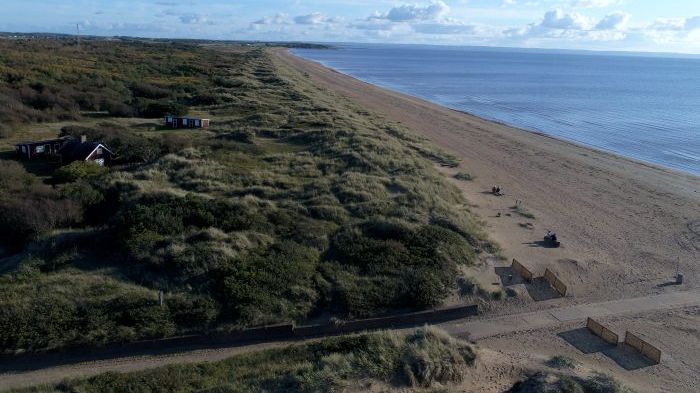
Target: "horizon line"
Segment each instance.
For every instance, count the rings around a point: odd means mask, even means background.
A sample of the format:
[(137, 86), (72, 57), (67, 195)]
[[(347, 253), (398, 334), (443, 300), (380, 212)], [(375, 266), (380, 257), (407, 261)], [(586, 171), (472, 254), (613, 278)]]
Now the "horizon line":
[(450, 43), (443, 44), (439, 43), (401, 42), (365, 42), (361, 41), (301, 40), (266, 40), (244, 39), (202, 38), (152, 37), (125, 35), (76, 34), (72, 33), (46, 32), (37, 31), (33, 32), (22, 32), (0, 31), (0, 35), (50, 35), (70, 37), (95, 38), (124, 38), (148, 40), (169, 40), (192, 41), (253, 43), (318, 44), (327, 45), (331, 44), (342, 45), (372, 45), (421, 46), (465, 48), (483, 48), (529, 50), (571, 52), (581, 52), (605, 54), (630, 55), (644, 55), (669, 56), (687, 58), (700, 58), (700, 52), (676, 52), (641, 50), (618, 50), (567, 48), (555, 48), (520, 46), (496, 45), (458, 44)]

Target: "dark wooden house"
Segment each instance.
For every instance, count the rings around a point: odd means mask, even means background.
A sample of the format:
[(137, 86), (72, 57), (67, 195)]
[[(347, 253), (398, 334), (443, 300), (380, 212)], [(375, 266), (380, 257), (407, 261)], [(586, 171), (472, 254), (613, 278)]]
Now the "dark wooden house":
[(61, 163), (65, 165), (75, 161), (90, 161), (102, 166), (108, 164), (114, 157), (113, 152), (106, 146), (98, 142), (90, 142), (83, 136), (79, 139), (72, 139), (65, 143), (61, 149), (58, 152), (61, 158)]
[(166, 127), (177, 128), (208, 128), (210, 120), (201, 118), (180, 117), (172, 116), (165, 116), (165, 123)]
[(15, 145), (15, 149), (22, 159), (30, 160), (42, 157), (56, 155), (61, 148), (71, 139), (69, 136), (60, 138), (31, 142), (24, 142)]

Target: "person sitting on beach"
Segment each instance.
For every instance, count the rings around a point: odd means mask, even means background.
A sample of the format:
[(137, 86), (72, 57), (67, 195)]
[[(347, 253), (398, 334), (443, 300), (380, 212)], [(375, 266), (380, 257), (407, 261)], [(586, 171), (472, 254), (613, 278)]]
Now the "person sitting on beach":
[(494, 195), (497, 194), (497, 187), (495, 186), (492, 187), (492, 192)]

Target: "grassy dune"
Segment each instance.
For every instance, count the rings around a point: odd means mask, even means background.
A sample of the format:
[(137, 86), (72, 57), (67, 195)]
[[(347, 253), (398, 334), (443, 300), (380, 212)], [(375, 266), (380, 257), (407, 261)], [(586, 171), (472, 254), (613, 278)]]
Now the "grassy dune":
[[(91, 42), (79, 53), (66, 42), (31, 40), (19, 48), (2, 41), (0, 100), (19, 109), (12, 116), (0, 110), (0, 124), (5, 125), (0, 147), (10, 149), (13, 142), (33, 135), (66, 134), (104, 141), (118, 153), (117, 165), (104, 172), (79, 166), (57, 171), (47, 163), (17, 163), (9, 151), (0, 160), (0, 241), (11, 256), (0, 260), (0, 350), (7, 352), (30, 351), (158, 337), (333, 315), (344, 318), (437, 306), (454, 290), (460, 265), (471, 264), (479, 253), (496, 251), (465, 206), (463, 196), (434, 169), (434, 164), (453, 165), (455, 160), (399, 126), (315, 86), (307, 77), (276, 62), (264, 50), (129, 42)], [(176, 110), (212, 118), (212, 126), (208, 131), (165, 130), (154, 116)], [(164, 306), (157, 305), (158, 289), (166, 293)], [(93, 98), (89, 103), (80, 101), (86, 94)], [(52, 62), (44, 62), (48, 48)], [(103, 89), (91, 89), (98, 81)]]
[(150, 392), (205, 392), (209, 393), (258, 392), (312, 392), (365, 391), (374, 385), (390, 388), (424, 388), (460, 383), (477, 356), (468, 344), (456, 340), (438, 330), (427, 329), (408, 334), (383, 332), (326, 339), (314, 343), (235, 356), (223, 361), (191, 365), (178, 365), (140, 372), (124, 374), (109, 373), (86, 379), (66, 381), (54, 386), (43, 386), (15, 392)]

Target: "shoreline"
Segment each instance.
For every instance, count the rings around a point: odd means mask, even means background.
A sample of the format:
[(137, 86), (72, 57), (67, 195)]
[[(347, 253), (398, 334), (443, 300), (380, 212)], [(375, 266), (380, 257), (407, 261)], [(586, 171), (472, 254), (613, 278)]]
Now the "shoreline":
[[(560, 274), (575, 294), (561, 301), (576, 303), (584, 301), (617, 299), (696, 287), (700, 277), (700, 270), (695, 265), (695, 255), (700, 249), (700, 200), (700, 176), (651, 164), (543, 134), (504, 125), (402, 93), (385, 89), (295, 55), (289, 51), (273, 50), (276, 58), (307, 75), (320, 85), (423, 136), (462, 161), (458, 169), (439, 168), (450, 177), (458, 171), (467, 171), (477, 177), (471, 182), (453, 181), (465, 194), (475, 212), (482, 218), (490, 235), (502, 246), (506, 257), (519, 259), (538, 272), (548, 268)], [(560, 249), (548, 249), (537, 246), (543, 232), (548, 229), (557, 230), (565, 245)], [(659, 286), (673, 277), (678, 260), (688, 283), (681, 286)], [(515, 199), (523, 201), (536, 218), (528, 219), (512, 213)], [(499, 185), (506, 190), (506, 198), (496, 198), (488, 193), (492, 185)]]
[(612, 150), (548, 134), (542, 131), (533, 130), (509, 124), (503, 121), (488, 118), (477, 115), (464, 110), (456, 109), (440, 103), (436, 102), (402, 91), (363, 80), (351, 74), (336, 69), (322, 62), (304, 57), (293, 53), (293, 49), (287, 49), (286, 53), (301, 60), (312, 63), (345, 77), (351, 78), (364, 84), (399, 95), (410, 97), (414, 99), (424, 101), (433, 105), (483, 121), (491, 123), (507, 128), (548, 138), (580, 148), (591, 150), (598, 153), (609, 154), (617, 158), (624, 159), (636, 164), (659, 170), (673, 173), (683, 176), (685, 175), (700, 179), (700, 173), (697, 174), (679, 169), (625, 155)]
[[(556, 307), (578, 306), (580, 310), (570, 324), (550, 328), (542, 327), (480, 340), (482, 347), (505, 355), (508, 360), (525, 359), (528, 365), (555, 355), (565, 355), (590, 368), (612, 374), (640, 392), (667, 390), (691, 393), (697, 379), (697, 338), (680, 327), (697, 325), (700, 308), (694, 307), (673, 311), (642, 313), (636, 316), (622, 315), (613, 307), (601, 306), (599, 319), (618, 332), (629, 330), (641, 334), (663, 352), (662, 366), (630, 370), (600, 354), (584, 353), (561, 336), (581, 330), (586, 317), (596, 313), (589, 305), (596, 302), (618, 301), (627, 304), (634, 298), (659, 295), (672, 296), (700, 288), (700, 267), (696, 262), (700, 252), (700, 178), (551, 137), (495, 123), (407, 95), (386, 90), (284, 52), (272, 52), (276, 62), (306, 74), (319, 86), (355, 103), (360, 110), (378, 113), (457, 157), (461, 162), (457, 169), (435, 166), (464, 194), (469, 204), (465, 206), (480, 218), (488, 235), (500, 245), (505, 260), (481, 260), (477, 266), (465, 272), (483, 287), (501, 283), (515, 291), (518, 296), (487, 313), (503, 320), (513, 317), (513, 324), (523, 325)], [(565, 297), (551, 296), (534, 285), (512, 284), (507, 276), (511, 258), (515, 258), (539, 277), (548, 268), (569, 288)], [(544, 231), (555, 230), (563, 246), (555, 249), (541, 247)], [(521, 216), (514, 207), (516, 200), (522, 201), (532, 218)], [(490, 192), (492, 185), (500, 185), (507, 195), (498, 198)], [(467, 172), (474, 177), (472, 181), (459, 181), (453, 176), (459, 172)], [(677, 265), (685, 276), (683, 285), (674, 284)], [(525, 311), (526, 317), (518, 318)]]

